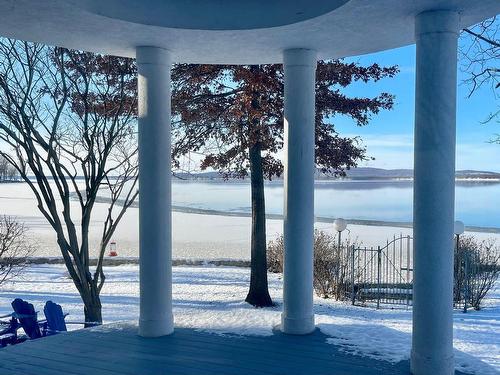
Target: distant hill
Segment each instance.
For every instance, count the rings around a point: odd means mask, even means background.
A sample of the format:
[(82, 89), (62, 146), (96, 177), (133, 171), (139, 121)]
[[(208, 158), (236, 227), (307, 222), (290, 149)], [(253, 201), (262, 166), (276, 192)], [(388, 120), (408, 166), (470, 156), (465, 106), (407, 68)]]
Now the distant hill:
[[(413, 169), (387, 169), (367, 167), (360, 167), (346, 171), (347, 176), (344, 179), (361, 180), (384, 179), (413, 179)], [(487, 171), (467, 170), (458, 170), (456, 173), (456, 179), (489, 179), (500, 180), (500, 173)], [(174, 176), (180, 179), (193, 180), (215, 180), (222, 179), (222, 176), (217, 172), (187, 173), (184, 172), (180, 173), (175, 173)], [(332, 180), (336, 178), (330, 175), (321, 173), (320, 171), (316, 171), (316, 179)]]
[(206, 172), (194, 173), (178, 172), (174, 172), (174, 177), (179, 179), (192, 180), (202, 179), (203, 180), (222, 179), (222, 176), (217, 172)]
[[(353, 179), (413, 179), (413, 169), (386, 169), (365, 167), (361, 167), (347, 171), (347, 177)], [(458, 170), (456, 173), (456, 179), (500, 179), (500, 173), (498, 173), (487, 171), (465, 170)]]
[(413, 178), (413, 170), (409, 169), (388, 169), (365, 167), (361, 167), (353, 169), (346, 171), (348, 178), (355, 179), (393, 179), (406, 179)]
[(472, 179), (476, 178), (487, 179), (500, 179), (500, 173), (493, 172), (487, 171), (464, 170), (460, 170), (456, 172), (456, 174), (457, 178)]

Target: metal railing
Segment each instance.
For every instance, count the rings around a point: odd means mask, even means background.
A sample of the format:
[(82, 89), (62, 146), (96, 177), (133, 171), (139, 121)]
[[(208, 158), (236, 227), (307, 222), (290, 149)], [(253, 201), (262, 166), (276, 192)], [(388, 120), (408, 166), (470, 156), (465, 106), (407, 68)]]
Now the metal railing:
[(412, 258), (412, 237), (399, 235), (381, 247), (351, 247), (349, 256), (350, 294), (351, 303), (361, 305), (376, 304), (377, 309), (382, 304), (396, 304), (410, 306), (412, 302), (413, 263)]

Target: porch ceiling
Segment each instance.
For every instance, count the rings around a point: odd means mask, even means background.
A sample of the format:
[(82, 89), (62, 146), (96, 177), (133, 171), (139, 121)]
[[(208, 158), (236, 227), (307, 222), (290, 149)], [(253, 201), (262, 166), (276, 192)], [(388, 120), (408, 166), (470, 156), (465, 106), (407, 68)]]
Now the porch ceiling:
[(157, 0), (0, 0), (0, 35), (4, 36), (91, 51), (124, 56), (135, 56), (135, 46), (150, 45), (170, 49), (176, 62), (240, 64), (261, 63), (278, 63), (282, 61), (282, 50), (290, 48), (310, 48), (318, 51), (318, 58), (335, 58), (368, 53), (402, 46), (414, 43), (414, 16), (424, 10), (437, 9), (457, 10), (461, 12), (461, 26), (465, 27), (500, 13), (500, 0), (415, 0), (411, 1), (391, 0), (317, 0), (313, 1), (297, 0), (252, 1), (208, 0), (199, 3), (194, 0), (172, 0), (168, 2)]

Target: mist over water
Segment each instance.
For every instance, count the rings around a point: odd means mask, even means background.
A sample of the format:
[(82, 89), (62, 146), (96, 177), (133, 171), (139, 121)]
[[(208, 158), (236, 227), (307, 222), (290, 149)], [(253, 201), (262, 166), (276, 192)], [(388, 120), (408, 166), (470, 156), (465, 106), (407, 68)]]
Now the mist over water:
[[(250, 259), (250, 235), (251, 231), (250, 206), (250, 184), (246, 181), (190, 181), (174, 180), (173, 189), (172, 237), (174, 258), (191, 259)], [(317, 217), (328, 218), (343, 217), (347, 219), (374, 221), (370, 223), (349, 224), (349, 236), (359, 239), (365, 246), (377, 246), (396, 235), (411, 234), (411, 227), (393, 224), (397, 222), (409, 223), (412, 216), (412, 181), (346, 181), (317, 181), (315, 195), (315, 211)], [(500, 242), (500, 183), (476, 181), (459, 182), (456, 189), (457, 205), (457, 217), (470, 227), (493, 227), (498, 229), (472, 230), (473, 235), (480, 239), (493, 238)], [(55, 232), (37, 208), (37, 202), (27, 183), (6, 183), (0, 185), (0, 214), (13, 216), (29, 228), (29, 233), (36, 244), (36, 256), (60, 257)], [(123, 217), (113, 237), (117, 243), (120, 256), (137, 257), (139, 245), (139, 205), (137, 201)], [(92, 256), (96, 256), (101, 239), (104, 221), (108, 213), (109, 202), (107, 192), (103, 190), (93, 210), (91, 225), (89, 229), (89, 241)], [(281, 216), (283, 208), (283, 186), (281, 181), (274, 181), (265, 185), (267, 213)], [(272, 240), (282, 233), (283, 223), (279, 216), (266, 221), (267, 239)], [(71, 199), (70, 206), (75, 223), (79, 226), (80, 208), (77, 199)], [(331, 223), (317, 220), (315, 227), (332, 233), (333, 227)]]
[[(316, 181), (315, 186), (315, 216), (333, 218), (340, 217), (351, 219), (397, 222), (412, 222), (413, 182), (406, 180), (346, 180), (344, 181)], [(245, 181), (238, 182), (232, 181), (228, 182), (216, 181), (212, 182), (186, 181), (175, 180), (173, 186), (173, 204), (182, 207), (223, 211), (231, 213), (238, 212), (250, 212), (250, 184)], [(500, 181), (457, 181), (456, 192), (456, 219), (462, 221), (468, 226), (491, 227), (500, 228)], [(267, 214), (283, 214), (283, 185), (281, 181), (267, 183), (265, 187), (266, 205)]]

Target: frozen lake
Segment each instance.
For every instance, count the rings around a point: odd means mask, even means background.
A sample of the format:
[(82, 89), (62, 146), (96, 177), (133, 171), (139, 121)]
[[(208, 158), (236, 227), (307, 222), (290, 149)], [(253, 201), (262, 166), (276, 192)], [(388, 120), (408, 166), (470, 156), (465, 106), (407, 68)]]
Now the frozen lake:
[[(250, 212), (250, 185), (246, 182), (189, 182), (176, 180), (173, 185), (173, 204), (177, 206), (173, 214), (173, 258), (208, 259), (250, 259), (250, 217), (227, 216), (222, 213)], [(377, 221), (402, 222), (411, 222), (412, 189), (409, 181), (340, 181), (336, 182), (317, 182), (316, 187), (316, 216), (329, 218), (340, 217)], [(35, 199), (28, 185), (21, 183), (11, 184), (0, 184), (0, 214), (16, 216), (30, 228), (30, 233), (37, 245), (36, 256), (60, 256), (53, 230), (38, 210)], [(500, 242), (500, 183), (468, 182), (457, 186), (457, 217), (469, 226), (495, 227), (497, 233), (470, 233), (480, 239), (495, 238)], [(349, 225), (346, 234), (367, 246), (376, 246), (384, 243), (395, 235), (411, 235), (411, 228), (400, 228), (393, 225), (384, 226), (376, 225)], [(138, 207), (131, 207), (124, 216), (113, 238), (117, 242), (119, 256), (138, 256)], [(100, 241), (103, 223), (107, 210), (107, 203), (96, 203), (89, 235), (92, 255), (96, 255), (95, 251)], [(281, 182), (274, 182), (266, 185), (267, 213), (282, 214), (283, 188)], [(266, 221), (268, 239), (272, 239), (282, 233), (283, 223), (278, 217)], [(316, 228), (333, 233), (332, 223), (316, 222)], [(192, 213), (193, 209), (216, 210), (220, 214), (214, 215)], [(71, 208), (76, 219), (79, 214), (78, 202), (72, 201)]]
[[(404, 180), (398, 181), (383, 181), (345, 180), (343, 181), (317, 181), (315, 185), (315, 215), (319, 217), (333, 218), (340, 217), (351, 219), (398, 222), (412, 222), (412, 182)], [(207, 209), (230, 212), (250, 212), (250, 182), (200, 182), (182, 181), (176, 180), (173, 185), (173, 204), (198, 209)], [(456, 189), (456, 218), (469, 226), (500, 228), (500, 181), (458, 181)], [(265, 189), (266, 201), (266, 209), (268, 214), (282, 214), (283, 208), (283, 185), (281, 181), (266, 183)]]

